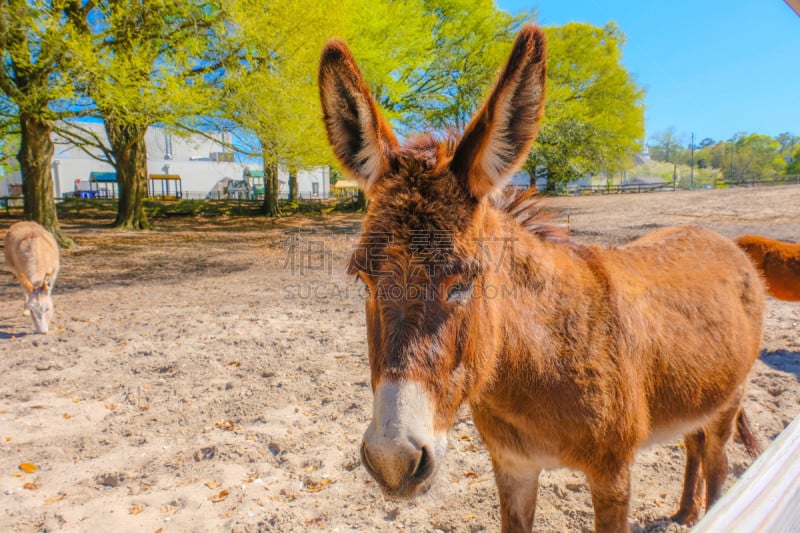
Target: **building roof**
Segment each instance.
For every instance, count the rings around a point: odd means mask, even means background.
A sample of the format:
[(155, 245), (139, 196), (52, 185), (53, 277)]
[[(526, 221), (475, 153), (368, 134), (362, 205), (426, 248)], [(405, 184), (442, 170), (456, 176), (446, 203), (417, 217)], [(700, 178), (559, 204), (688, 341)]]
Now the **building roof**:
[(115, 172), (111, 172), (91, 171), (89, 178), (90, 182), (117, 182), (116, 174)]
[(354, 180), (340, 179), (333, 185), (335, 189), (336, 188), (359, 188), (359, 184)]

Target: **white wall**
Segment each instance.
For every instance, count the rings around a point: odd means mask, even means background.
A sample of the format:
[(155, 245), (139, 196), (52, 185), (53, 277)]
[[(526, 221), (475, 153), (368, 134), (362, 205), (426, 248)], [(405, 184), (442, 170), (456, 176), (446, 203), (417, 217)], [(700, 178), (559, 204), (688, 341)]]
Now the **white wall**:
[[(298, 196), (305, 199), (316, 198), (325, 198), (330, 196), (330, 182), (329, 167), (313, 167), (308, 169), (299, 169), (297, 173), (298, 191)], [(288, 196), (288, 180), (289, 176), (288, 169), (283, 166), (279, 166), (278, 177), (281, 184), (278, 194), (282, 197)], [(317, 192), (315, 196), (314, 192), (314, 186), (315, 182), (317, 186)]]
[[(167, 133), (163, 128), (151, 127), (146, 131), (147, 163), (148, 174), (176, 174), (181, 176), (184, 197), (204, 197), (220, 179), (227, 178), (242, 180), (245, 168), (260, 170), (262, 165), (255, 163), (211, 161), (211, 154), (225, 151), (221, 143), (198, 135), (183, 137)], [(75, 179), (88, 182), (91, 171), (114, 172), (113, 166), (92, 158), (70, 143), (56, 136), (56, 148), (53, 160), (53, 172), (56, 197), (75, 190)], [(314, 189), (313, 183), (317, 183), (318, 197), (330, 196), (329, 171), (328, 166), (298, 170), (298, 194), (305, 198), (312, 198)], [(103, 123), (82, 123), (81, 127), (90, 129), (102, 139), (106, 139)], [(283, 183), (279, 194), (288, 195), (288, 170), (282, 166), (279, 170), (279, 180)]]

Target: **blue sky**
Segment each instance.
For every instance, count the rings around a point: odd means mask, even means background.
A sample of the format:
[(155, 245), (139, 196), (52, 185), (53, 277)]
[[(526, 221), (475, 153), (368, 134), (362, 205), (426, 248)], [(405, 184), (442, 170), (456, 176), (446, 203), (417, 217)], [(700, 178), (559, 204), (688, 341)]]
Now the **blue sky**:
[(540, 25), (560, 25), (571, 21), (586, 22), (601, 26), (610, 21), (615, 21), (628, 38), (623, 53), (623, 62), (639, 85), (645, 89), (647, 137), (672, 126), (688, 140), (693, 131), (697, 142), (708, 136), (715, 140), (724, 140), (741, 131), (774, 136), (786, 130), (800, 136), (800, 18), (781, 0), (673, 0), (669, 1), (593, 0), (496, 0), (497, 7), (512, 13), (536, 9)]

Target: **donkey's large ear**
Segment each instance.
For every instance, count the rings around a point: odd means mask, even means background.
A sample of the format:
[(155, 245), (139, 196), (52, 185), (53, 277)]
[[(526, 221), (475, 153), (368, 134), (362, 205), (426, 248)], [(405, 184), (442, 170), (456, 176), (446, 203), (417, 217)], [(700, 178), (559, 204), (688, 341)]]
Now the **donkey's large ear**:
[(27, 292), (32, 293), (33, 293), (35, 289), (33, 285), (24, 273), (20, 272), (18, 275), (19, 278)]
[(355, 177), (364, 191), (368, 192), (378, 177), (386, 173), (390, 166), (393, 151), (398, 143), (388, 124), (379, 115), (377, 107), (350, 52), (344, 42), (332, 39), (323, 50), (319, 73), (319, 87), (324, 119), (329, 141), (335, 154), (347, 171)]
[(476, 199), (480, 199), (504, 185), (524, 161), (535, 138), (544, 109), (546, 74), (546, 49), (544, 32), (540, 28), (530, 25), (523, 28), (515, 42), (509, 59), (489, 97), (467, 127), (463, 137), (456, 149), (450, 167)]

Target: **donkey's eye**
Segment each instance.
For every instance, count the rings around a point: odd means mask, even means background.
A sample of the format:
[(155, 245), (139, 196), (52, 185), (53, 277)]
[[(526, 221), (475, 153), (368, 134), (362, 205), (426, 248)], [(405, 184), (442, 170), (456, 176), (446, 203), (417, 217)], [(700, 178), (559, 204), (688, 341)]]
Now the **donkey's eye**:
[(472, 282), (457, 282), (448, 289), (447, 301), (452, 303), (463, 302), (469, 298), (472, 290)]

